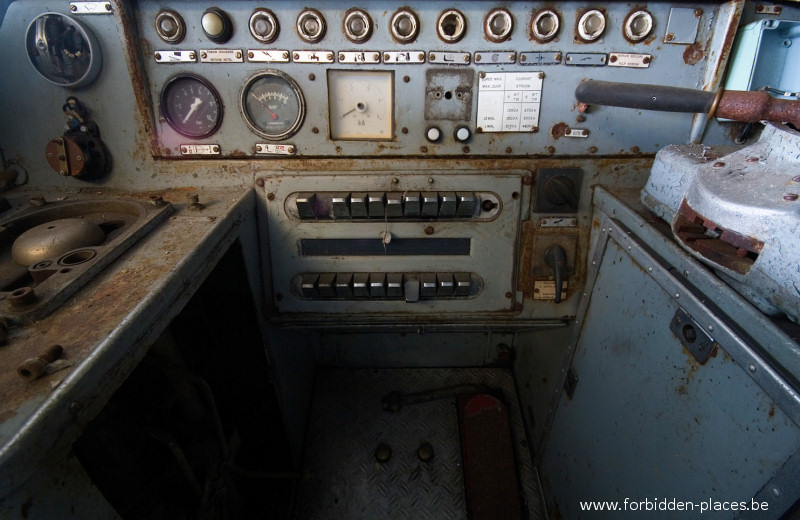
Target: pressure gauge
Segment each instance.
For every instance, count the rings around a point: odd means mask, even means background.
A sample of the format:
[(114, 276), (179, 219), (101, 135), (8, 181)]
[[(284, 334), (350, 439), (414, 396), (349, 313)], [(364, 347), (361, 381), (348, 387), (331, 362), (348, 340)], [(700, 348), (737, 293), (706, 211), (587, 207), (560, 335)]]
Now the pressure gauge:
[(336, 69), (328, 71), (329, 120), (331, 140), (392, 140), (394, 127), (393, 114), (393, 71), (357, 71)]
[(166, 83), (161, 91), (160, 106), (162, 115), (168, 124), (177, 132), (186, 137), (196, 139), (202, 139), (210, 136), (218, 129), (222, 121), (223, 109), (219, 93), (207, 80), (195, 74), (184, 73), (172, 77)]
[(280, 140), (290, 137), (301, 127), (305, 113), (305, 102), (301, 89), (289, 75), (277, 70), (264, 70), (251, 75), (245, 82), (241, 91), (240, 104), (241, 113), (248, 127), (261, 137), (270, 140)]

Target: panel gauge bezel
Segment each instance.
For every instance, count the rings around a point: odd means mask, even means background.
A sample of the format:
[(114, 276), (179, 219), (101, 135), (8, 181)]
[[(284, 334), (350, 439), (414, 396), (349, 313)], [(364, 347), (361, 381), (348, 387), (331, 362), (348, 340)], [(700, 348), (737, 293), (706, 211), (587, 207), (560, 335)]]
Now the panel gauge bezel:
[[(281, 141), (294, 135), (301, 127), (305, 118), (306, 104), (303, 93), (299, 85), (291, 76), (277, 69), (264, 69), (256, 72), (247, 77), (243, 83), (239, 98), (239, 107), (243, 120), (251, 131), (263, 138), (272, 141)], [(290, 90), (297, 100), (297, 109), (294, 116), (294, 120), (288, 128), (280, 132), (269, 132), (257, 124), (248, 108), (247, 101), (247, 96), (251, 93), (251, 89), (256, 82), (267, 77), (277, 78), (285, 83), (286, 87)]]
[[(159, 106), (162, 116), (172, 130), (184, 137), (199, 140), (207, 138), (216, 133), (221, 126), (224, 113), (224, 108), (221, 96), (215, 87), (205, 78), (199, 75), (188, 72), (182, 72), (169, 77), (161, 90), (159, 101)], [(213, 124), (202, 132), (192, 132), (186, 129), (183, 122), (176, 120), (176, 114), (168, 99), (168, 95), (170, 91), (181, 83), (186, 81), (193, 81), (198, 83), (207, 89), (217, 106), (217, 111), (213, 120)]]

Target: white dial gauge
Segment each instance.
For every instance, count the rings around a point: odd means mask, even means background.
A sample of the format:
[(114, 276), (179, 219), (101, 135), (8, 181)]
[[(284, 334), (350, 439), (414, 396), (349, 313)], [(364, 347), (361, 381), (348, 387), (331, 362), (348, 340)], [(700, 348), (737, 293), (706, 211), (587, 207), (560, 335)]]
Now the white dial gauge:
[(330, 134), (332, 140), (393, 140), (393, 119), (394, 75), (392, 71), (360, 71), (332, 69), (327, 73)]

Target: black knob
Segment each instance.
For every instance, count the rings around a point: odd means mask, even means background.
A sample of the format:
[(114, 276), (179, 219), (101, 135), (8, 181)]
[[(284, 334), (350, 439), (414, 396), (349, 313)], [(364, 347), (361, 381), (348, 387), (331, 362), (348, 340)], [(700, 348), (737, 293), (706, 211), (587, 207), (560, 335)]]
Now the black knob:
[(555, 285), (555, 293), (554, 302), (559, 304), (562, 300), (562, 289), (566, 268), (566, 252), (560, 245), (551, 245), (545, 252), (545, 260), (554, 271)]
[(544, 195), (546, 201), (561, 210), (574, 212), (577, 211), (578, 199), (577, 190), (574, 181), (568, 177), (563, 175), (558, 175), (548, 178), (543, 187)]

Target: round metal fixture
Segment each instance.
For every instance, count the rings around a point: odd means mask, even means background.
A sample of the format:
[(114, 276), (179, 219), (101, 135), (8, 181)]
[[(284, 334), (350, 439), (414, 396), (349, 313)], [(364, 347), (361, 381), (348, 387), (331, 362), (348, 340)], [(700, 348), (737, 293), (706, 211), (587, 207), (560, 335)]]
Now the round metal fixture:
[(70, 218), (51, 221), (31, 228), (19, 235), (12, 245), (12, 259), (19, 265), (28, 267), (48, 259), (55, 258), (75, 249), (100, 245), (105, 239), (105, 234), (101, 228), (93, 223), (81, 218)]
[(318, 11), (314, 9), (304, 9), (298, 16), (296, 22), (296, 29), (300, 38), (306, 42), (311, 43), (315, 43), (319, 41), (324, 37), (326, 30), (326, 23), (322, 14)]
[(216, 89), (205, 79), (195, 74), (183, 73), (168, 79), (161, 92), (160, 103), (161, 114), (169, 125), (178, 133), (188, 138), (201, 139), (208, 137), (217, 131), (222, 121), (223, 109), (220, 96)]
[(535, 13), (532, 19), (530, 27), (532, 38), (538, 42), (545, 43), (554, 39), (557, 35), (560, 29), (560, 18), (557, 12), (551, 9), (544, 9)]
[(343, 22), (343, 31), (347, 39), (354, 43), (362, 43), (367, 41), (371, 36), (373, 28), (373, 23), (367, 12), (361, 9), (354, 8), (349, 10), (345, 15)]
[(586, 42), (593, 42), (599, 39), (605, 30), (606, 26), (606, 18), (604, 13), (600, 10), (596, 9), (592, 9), (582, 14), (577, 23), (577, 32), (580, 39)]
[(442, 12), (439, 17), (437, 23), (437, 33), (440, 39), (447, 43), (455, 43), (462, 39), (466, 31), (466, 18), (460, 11), (453, 9), (449, 9)]
[(427, 140), (432, 143), (436, 143), (440, 141), (442, 137), (442, 133), (440, 129), (436, 126), (432, 126), (427, 129), (425, 135)]
[(486, 38), (490, 41), (497, 43), (505, 41), (509, 38), (513, 28), (513, 19), (509, 11), (503, 8), (498, 8), (490, 11), (484, 19), (484, 31)]
[(289, 75), (277, 70), (270, 69), (257, 72), (246, 79), (241, 92), (240, 101), (240, 110), (245, 122), (250, 129), (258, 135), (272, 141), (282, 140), (289, 137), (297, 132), (303, 123), (305, 112), (305, 101), (300, 87)]
[(469, 142), (472, 136), (470, 129), (466, 125), (461, 125), (455, 128), (454, 135), (454, 139), (459, 142), (464, 143)]
[(407, 9), (399, 9), (392, 17), (390, 23), (390, 32), (393, 38), (396, 42), (401, 44), (413, 42), (417, 37), (419, 30), (419, 21), (415, 12)]
[(650, 12), (646, 10), (641, 9), (632, 11), (625, 19), (623, 27), (623, 35), (629, 42), (636, 43), (642, 41), (650, 35), (654, 25), (653, 18)]
[(204, 11), (201, 20), (201, 24), (204, 34), (213, 42), (221, 44), (229, 41), (233, 33), (233, 25), (228, 14), (217, 7), (210, 7)]
[(182, 41), (186, 33), (186, 25), (181, 15), (174, 11), (166, 9), (159, 11), (155, 18), (155, 28), (158, 35), (164, 42), (171, 44), (176, 44)]
[(262, 43), (271, 43), (276, 39), (279, 33), (279, 24), (273, 12), (267, 9), (259, 8), (254, 11), (251, 16), (249, 22), (249, 29), (252, 36), (258, 41)]
[(79, 88), (90, 84), (100, 72), (102, 62), (99, 44), (87, 27), (77, 20), (59, 13), (45, 13), (36, 17), (28, 26), (25, 39), (27, 56), (36, 71), (49, 82), (64, 87)]

